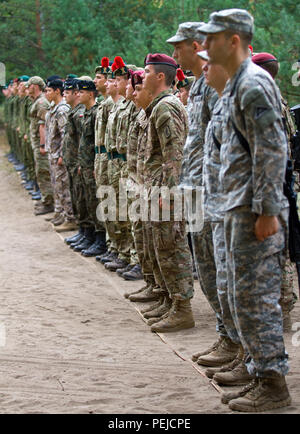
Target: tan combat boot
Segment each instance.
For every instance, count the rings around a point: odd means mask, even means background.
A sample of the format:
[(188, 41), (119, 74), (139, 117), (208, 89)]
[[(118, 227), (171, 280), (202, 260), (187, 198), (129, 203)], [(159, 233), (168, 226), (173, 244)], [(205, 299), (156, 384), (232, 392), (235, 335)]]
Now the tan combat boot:
[(225, 372), (221, 372), (217, 373), (213, 376), (213, 380), (219, 384), (221, 385), (228, 386), (236, 386), (248, 384), (253, 378), (248, 372), (246, 367), (245, 360), (246, 359), (242, 359), (232, 370)]
[(157, 323), (151, 326), (151, 331), (160, 333), (171, 332), (194, 327), (195, 325), (190, 300), (184, 300), (174, 297), (170, 311), (169, 310), (168, 316)]
[(216, 367), (211, 367), (206, 369), (205, 371), (205, 375), (209, 378), (213, 378), (215, 374), (220, 373), (231, 371), (238, 365), (240, 364), (244, 357), (244, 351), (242, 346), (240, 344), (238, 352), (234, 360), (231, 362), (222, 366)]
[(291, 399), (284, 376), (278, 376), (280, 375), (269, 378), (258, 378), (255, 387), (250, 389), (244, 396), (234, 399), (229, 402), (229, 408), (232, 410), (244, 412), (258, 412), (271, 410), (273, 409), (285, 407), (291, 404)]
[(159, 322), (164, 319), (169, 315), (170, 311), (169, 309), (169, 311), (159, 317), (150, 318), (147, 322), (148, 325), (150, 326), (154, 324)]
[(135, 291), (131, 292), (125, 292), (124, 295), (125, 298), (129, 298), (130, 295), (134, 295), (139, 293), (143, 291), (151, 285), (145, 285), (145, 286)]
[(221, 398), (221, 402), (224, 404), (228, 404), (231, 400), (239, 398), (244, 396), (251, 390), (257, 386), (258, 378), (254, 378), (251, 382), (247, 384), (241, 389), (237, 391), (225, 392), (222, 393)]
[(154, 293), (153, 291), (153, 287), (152, 286), (148, 286), (150, 287), (147, 287), (142, 291), (136, 294), (131, 295), (128, 297), (130, 301), (135, 302), (149, 302), (158, 300), (160, 297), (159, 295)]
[(163, 298), (162, 303), (158, 306), (149, 311), (148, 311), (144, 314), (144, 318), (147, 318), (145, 319), (160, 317), (166, 313), (169, 312), (170, 309), (172, 304), (172, 301), (168, 294), (166, 294)]
[(206, 355), (216, 350), (221, 343), (221, 342), (223, 338), (221, 335), (218, 340), (211, 345), (208, 349), (198, 352), (192, 355), (192, 361), (195, 362), (197, 361), (199, 357)]
[(199, 357), (197, 361), (197, 364), (201, 365), (214, 367), (215, 366), (221, 366), (234, 360), (238, 353), (239, 345), (235, 344), (229, 337), (224, 337), (220, 344), (216, 350), (206, 355)]
[(164, 297), (160, 297), (159, 300), (149, 306), (146, 307), (140, 310), (141, 313), (144, 314), (147, 312), (153, 311), (152, 310), (157, 308), (162, 305), (164, 301)]

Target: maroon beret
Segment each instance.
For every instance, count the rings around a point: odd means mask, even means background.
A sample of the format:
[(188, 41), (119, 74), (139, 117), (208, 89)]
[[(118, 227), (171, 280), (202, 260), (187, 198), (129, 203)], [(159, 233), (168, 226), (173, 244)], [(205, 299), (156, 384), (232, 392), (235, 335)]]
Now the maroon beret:
[(154, 53), (156, 54), (149, 54), (146, 56), (144, 64), (146, 65), (157, 64), (168, 65), (173, 67), (177, 69), (178, 66), (175, 60), (171, 57), (167, 55), (159, 53)]
[(269, 53), (263, 52), (264, 53), (259, 53), (252, 56), (252, 60), (255, 64), (260, 65), (271, 62), (275, 61), (278, 62), (278, 61), (273, 55)]
[(143, 80), (143, 76), (144, 72), (143, 70), (138, 70), (140, 71), (133, 71), (132, 75), (131, 76), (131, 83), (134, 90), (137, 84), (142, 84)]

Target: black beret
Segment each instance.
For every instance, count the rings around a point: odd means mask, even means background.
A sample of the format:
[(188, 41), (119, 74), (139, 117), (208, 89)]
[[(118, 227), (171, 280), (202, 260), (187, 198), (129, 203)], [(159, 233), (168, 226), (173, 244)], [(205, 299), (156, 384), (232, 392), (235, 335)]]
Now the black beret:
[(64, 87), (64, 82), (62, 80), (58, 79), (53, 79), (55, 80), (48, 81), (46, 85), (48, 87), (55, 89), (63, 89)]
[(77, 80), (77, 88), (80, 90), (96, 91), (96, 88), (94, 82), (90, 80)]
[(64, 83), (64, 90), (71, 90), (78, 89), (77, 84), (77, 82), (78, 80), (74, 78), (75, 79), (69, 79), (71, 78), (67, 79)]

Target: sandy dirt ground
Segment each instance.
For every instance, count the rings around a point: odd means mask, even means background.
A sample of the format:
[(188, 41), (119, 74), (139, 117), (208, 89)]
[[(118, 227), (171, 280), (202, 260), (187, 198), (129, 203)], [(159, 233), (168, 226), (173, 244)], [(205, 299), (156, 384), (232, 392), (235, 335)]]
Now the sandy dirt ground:
[[(191, 362), (190, 357), (196, 350), (204, 349), (216, 340), (214, 317), (196, 281), (193, 303), (196, 325), (193, 329), (165, 335), (153, 334), (139, 312), (143, 305), (126, 300), (123, 295), (126, 290), (140, 288), (141, 282), (127, 282), (106, 270), (92, 258), (87, 259), (71, 250), (44, 217), (33, 215), (33, 201), (20, 184), (20, 178), (4, 155), (8, 149), (2, 133), (0, 151), (0, 229), (1, 233), (0, 256), (0, 363), (1, 368), (0, 387), (0, 413), (127, 413), (195, 414), (231, 413), (230, 408), (220, 403), (220, 390), (204, 374), (204, 370)], [(291, 332), (285, 335), (286, 346), (290, 356), (290, 372), (287, 379), (293, 401), (291, 407), (271, 413), (300, 413), (300, 337)], [(292, 313), (293, 325), (300, 330), (299, 301)]]

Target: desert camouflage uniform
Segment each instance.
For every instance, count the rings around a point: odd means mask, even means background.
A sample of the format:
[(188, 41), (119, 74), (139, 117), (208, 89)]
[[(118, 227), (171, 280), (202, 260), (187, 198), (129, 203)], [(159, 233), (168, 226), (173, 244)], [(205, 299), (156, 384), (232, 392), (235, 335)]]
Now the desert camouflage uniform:
[[(257, 66), (248, 58), (243, 62), (233, 78), (226, 85), (223, 96), (224, 110), (223, 135), (221, 151), (221, 164), (220, 181), (224, 192), (225, 234), (229, 302), (232, 315), (243, 347), (250, 355), (251, 359), (247, 366), (250, 374), (268, 378), (272, 371), (285, 376), (288, 371), (287, 356), (284, 345), (282, 323), (282, 312), (279, 303), (282, 273), (281, 268), (286, 255), (288, 203), (283, 194), (283, 190), (287, 153), (287, 144), (281, 117), (281, 108), (279, 91), (269, 74)], [(254, 227), (258, 215), (278, 216), (280, 224), (278, 232), (261, 242), (256, 239)], [(251, 157), (241, 143), (231, 121), (249, 143)]]
[(55, 211), (62, 214), (66, 221), (74, 221), (74, 216), (72, 206), (68, 173), (65, 165), (63, 164), (59, 166), (58, 163), (59, 158), (62, 157), (62, 150), (63, 142), (68, 115), (70, 108), (63, 99), (59, 104), (55, 105), (50, 109), (49, 118), (49, 123), (47, 120), (47, 135), (46, 148), (48, 154), (52, 178), (55, 202)]
[(66, 125), (62, 151), (63, 159), (68, 172), (72, 206), (74, 215), (78, 223), (81, 227), (85, 227), (88, 223), (88, 214), (84, 194), (82, 177), (78, 172), (78, 151), (80, 138), (81, 134), (83, 114), (85, 109), (85, 105), (79, 104), (69, 111)]
[[(188, 125), (186, 112), (181, 102), (169, 91), (164, 91), (146, 108), (146, 115), (149, 121), (147, 143), (144, 156), (144, 175), (145, 187), (148, 194), (153, 192), (153, 187), (160, 187), (164, 186), (170, 189), (178, 185), (182, 159), (182, 152), (187, 133)], [(188, 245), (185, 229), (185, 221), (175, 221), (173, 204), (171, 199), (170, 221), (156, 221), (150, 220), (149, 225), (152, 230), (148, 237), (152, 237), (155, 251), (155, 258), (158, 264), (166, 287), (171, 298), (185, 300), (193, 297), (193, 283), (191, 254)], [(151, 206), (149, 206), (149, 218), (153, 217), (151, 212)], [(158, 196), (153, 200), (158, 202)]]
[(40, 141), (39, 126), (45, 124), (45, 118), (47, 111), (49, 108), (49, 103), (42, 93), (32, 104), (30, 111), (30, 116), (31, 120), (30, 125), (30, 138), (31, 144), (33, 151), (35, 163), (36, 178), (41, 192), (42, 198), (42, 203), (47, 206), (53, 204), (53, 190), (51, 182), (50, 173), (50, 168), (49, 164), (48, 155), (42, 155), (40, 152)]

